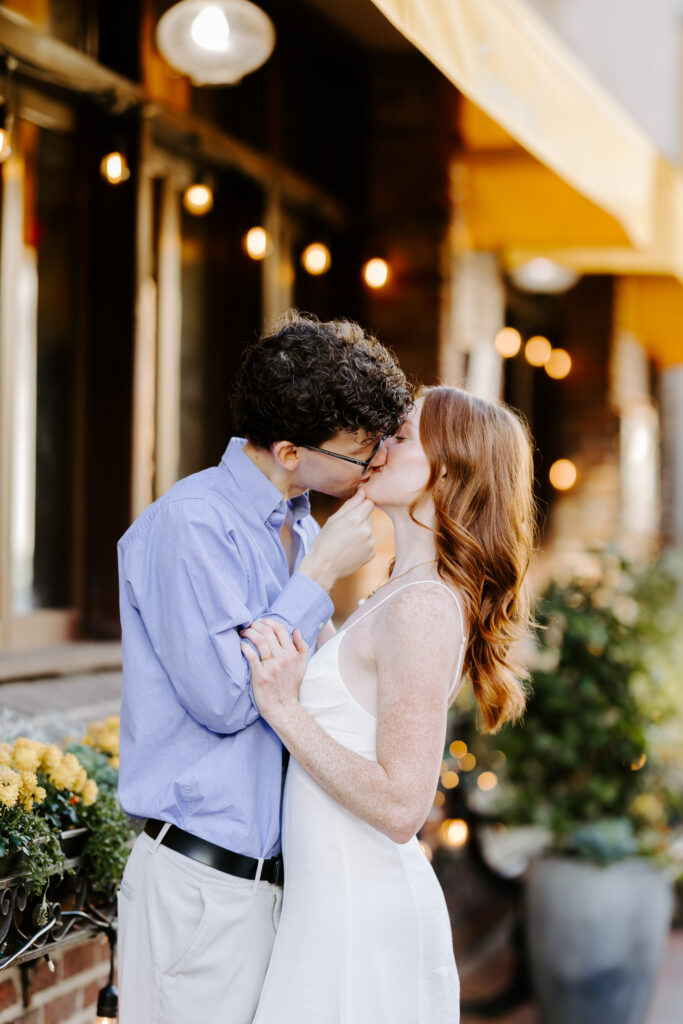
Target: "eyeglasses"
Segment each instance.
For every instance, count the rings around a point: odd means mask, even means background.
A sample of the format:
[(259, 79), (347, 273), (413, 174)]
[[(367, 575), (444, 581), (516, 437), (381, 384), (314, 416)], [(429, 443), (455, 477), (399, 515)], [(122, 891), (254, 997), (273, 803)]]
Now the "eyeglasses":
[(383, 435), (379, 440), (368, 459), (364, 461), (348, 456), (334, 452), (315, 446), (304, 444), (300, 444), (296, 447), (302, 447), (309, 450), (321, 452), (335, 458), (361, 466), (365, 471), (373, 460), (374, 460), (386, 439), (386, 435)]

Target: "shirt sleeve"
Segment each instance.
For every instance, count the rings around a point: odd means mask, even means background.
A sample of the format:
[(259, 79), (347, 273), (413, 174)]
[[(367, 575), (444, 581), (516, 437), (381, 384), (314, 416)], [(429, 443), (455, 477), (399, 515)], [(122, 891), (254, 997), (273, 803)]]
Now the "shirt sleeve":
[[(144, 553), (131, 572), (123, 560), (128, 592), (138, 611), (156, 655), (165, 670), (181, 704), (195, 720), (216, 733), (229, 735), (246, 727), (260, 717), (251, 692), (249, 664), (242, 653), (239, 629), (254, 619), (248, 606), (249, 576), (236, 539), (217, 510), (203, 500), (187, 499), (166, 504), (159, 512), (145, 540)], [(329, 601), (328, 595), (309, 578), (296, 572), (265, 614), (278, 616), (292, 629), (299, 628), (305, 638), (316, 635)]]

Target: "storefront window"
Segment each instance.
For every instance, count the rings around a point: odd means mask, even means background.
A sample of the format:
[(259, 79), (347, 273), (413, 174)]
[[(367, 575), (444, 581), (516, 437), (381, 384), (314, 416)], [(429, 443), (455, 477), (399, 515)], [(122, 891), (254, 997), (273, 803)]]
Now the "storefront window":
[(73, 549), (74, 511), (76, 328), (77, 322), (75, 276), (77, 272), (77, 169), (73, 136), (19, 122), (20, 153), (7, 172), (22, 181), (6, 201), (23, 204), (23, 219), (16, 218), (17, 210), (5, 210), (5, 215), (14, 215), (21, 230), (12, 242), (5, 240), (3, 259), (11, 258), (12, 249), (16, 259), (13, 307), (14, 372), (12, 442), (11, 591), (13, 614), (22, 615), (41, 608), (67, 608), (73, 603)]

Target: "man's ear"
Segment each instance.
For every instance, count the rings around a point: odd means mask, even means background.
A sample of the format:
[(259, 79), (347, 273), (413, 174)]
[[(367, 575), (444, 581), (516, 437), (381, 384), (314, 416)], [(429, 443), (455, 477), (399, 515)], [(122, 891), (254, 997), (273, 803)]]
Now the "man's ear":
[(271, 446), (271, 451), (278, 463), (286, 470), (291, 472), (297, 469), (300, 463), (299, 449), (288, 441), (277, 441)]

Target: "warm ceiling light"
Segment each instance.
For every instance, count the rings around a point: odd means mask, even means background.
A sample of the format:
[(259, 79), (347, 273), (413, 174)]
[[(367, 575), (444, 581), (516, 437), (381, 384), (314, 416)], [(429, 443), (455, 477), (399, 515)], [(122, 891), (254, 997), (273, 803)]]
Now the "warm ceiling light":
[(510, 358), (515, 356), (520, 350), (522, 342), (521, 334), (516, 329), (509, 327), (505, 327), (499, 331), (495, 338), (495, 348), (500, 355), (505, 358)]
[(562, 348), (552, 349), (551, 354), (545, 366), (546, 373), (553, 379), (563, 379), (569, 374), (572, 364), (571, 358), (568, 352)]
[(125, 156), (116, 150), (104, 156), (100, 164), (100, 173), (109, 184), (116, 185), (123, 183), (130, 177), (130, 171)]
[(441, 783), (445, 789), (454, 789), (459, 783), (459, 775), (454, 771), (448, 770), (441, 776)]
[(384, 259), (378, 258), (373, 258), (366, 263), (363, 269), (363, 273), (364, 279), (367, 285), (373, 288), (378, 289), (384, 286), (387, 282), (389, 278), (389, 268), (388, 264)]
[(191, 24), (190, 33), (193, 40), (199, 47), (205, 50), (216, 53), (224, 52), (228, 49), (230, 28), (228, 21), (223, 11), (218, 6), (207, 6), (195, 17)]
[(544, 366), (549, 359), (552, 351), (551, 345), (547, 338), (540, 336), (534, 336), (528, 340), (525, 346), (525, 358), (531, 365), (537, 367)]
[(187, 187), (184, 193), (183, 202), (186, 210), (197, 217), (205, 214), (211, 210), (214, 202), (213, 191), (208, 185), (201, 183), (196, 183)]
[(248, 256), (254, 260), (260, 260), (267, 256), (270, 250), (270, 243), (268, 235), (264, 228), (256, 226), (248, 230), (243, 239), (244, 248)]
[(552, 464), (549, 471), (549, 479), (551, 484), (555, 489), (564, 491), (573, 487), (577, 479), (577, 471), (573, 461), (566, 459), (560, 459)]
[(321, 275), (327, 271), (331, 265), (331, 255), (329, 249), (322, 243), (317, 242), (309, 244), (304, 250), (302, 254), (302, 264), (307, 272), (315, 276)]
[(271, 56), (275, 43), (275, 30), (270, 17), (258, 6), (248, 0), (181, 0), (168, 9), (159, 20), (156, 32), (156, 41), (160, 52), (171, 67), (188, 76), (195, 85), (236, 84), (247, 74), (259, 68)]
[(579, 274), (574, 270), (544, 257), (537, 257), (519, 265), (510, 271), (510, 277), (515, 285), (526, 292), (535, 293), (558, 294), (565, 292), (575, 285), (579, 278)]

